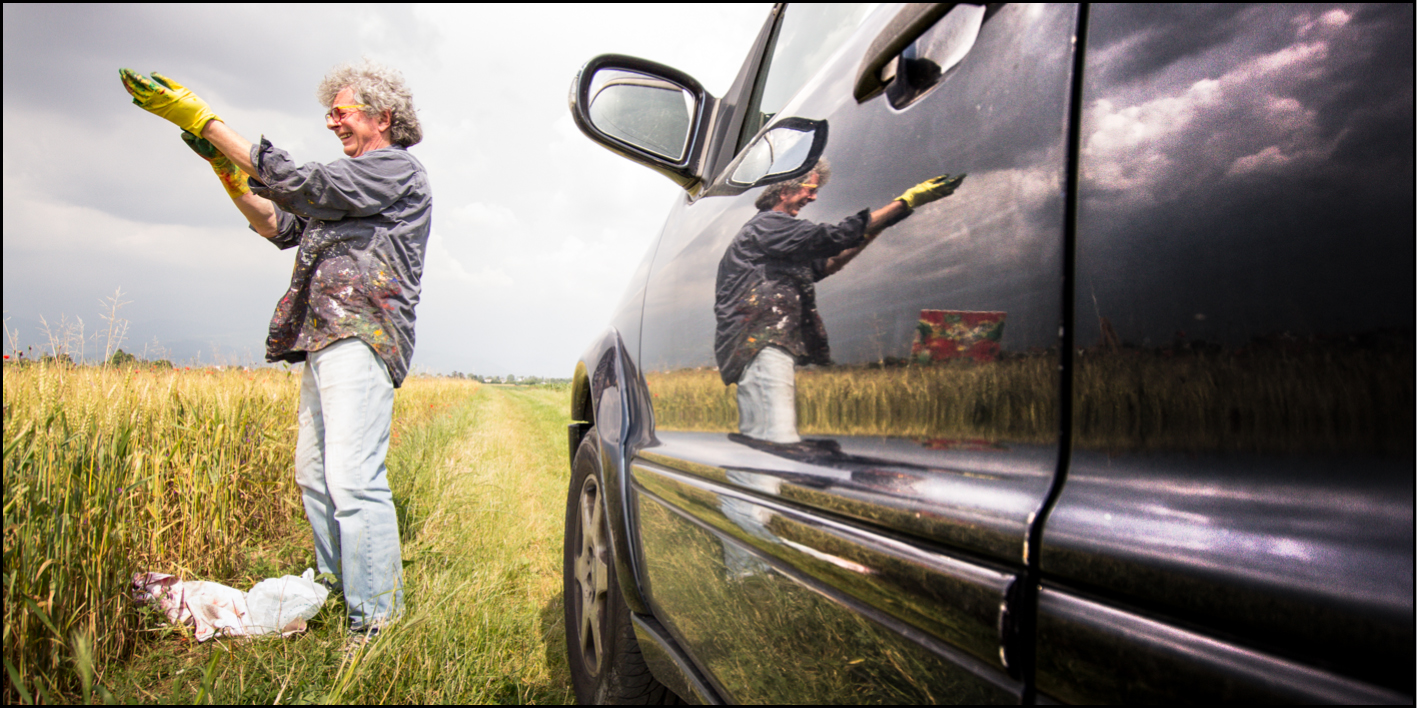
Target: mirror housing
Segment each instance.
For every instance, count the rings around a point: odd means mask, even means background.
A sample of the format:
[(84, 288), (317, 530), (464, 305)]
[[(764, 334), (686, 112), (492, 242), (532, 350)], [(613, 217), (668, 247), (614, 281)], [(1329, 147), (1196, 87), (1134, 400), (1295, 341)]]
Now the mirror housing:
[(625, 55), (606, 54), (593, 58), (580, 69), (571, 87), (570, 108), (577, 127), (590, 139), (626, 158), (666, 175), (682, 187), (690, 190), (700, 182), (708, 119), (716, 102), (694, 78), (680, 71), (654, 62)]

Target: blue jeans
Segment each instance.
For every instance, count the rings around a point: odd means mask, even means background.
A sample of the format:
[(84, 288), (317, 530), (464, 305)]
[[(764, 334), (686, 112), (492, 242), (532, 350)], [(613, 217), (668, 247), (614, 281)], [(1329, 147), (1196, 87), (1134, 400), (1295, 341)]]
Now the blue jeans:
[(397, 516), (384, 465), (390, 438), (394, 391), (386, 366), (362, 340), (349, 337), (308, 354), (301, 386), (298, 441), (296, 451), (296, 478), (313, 532), (318, 570), (341, 578), (352, 630), (363, 631), (396, 617), (402, 608), (402, 562)]
[(737, 399), (739, 414), (739, 431), (742, 435), (771, 442), (788, 444), (802, 441), (797, 430), (795, 404), (795, 358), (783, 349), (770, 345), (760, 351), (745, 370), (737, 383)]

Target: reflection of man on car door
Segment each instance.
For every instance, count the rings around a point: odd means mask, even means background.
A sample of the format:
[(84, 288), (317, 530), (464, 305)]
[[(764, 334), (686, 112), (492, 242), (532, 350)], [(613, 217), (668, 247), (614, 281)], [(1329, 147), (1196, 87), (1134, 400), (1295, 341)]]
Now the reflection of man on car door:
[(830, 354), (825, 328), (815, 304), (815, 282), (839, 271), (884, 229), (908, 216), (914, 208), (951, 194), (965, 177), (944, 175), (921, 183), (874, 212), (864, 209), (835, 225), (818, 224), (795, 218), (802, 208), (816, 199), (818, 190), (830, 179), (830, 166), (822, 159), (806, 176), (769, 186), (754, 202), (760, 211), (741, 228), (719, 263), (715, 295), (716, 332), (715, 354), (724, 384), (736, 383), (741, 434), (776, 443), (800, 442), (796, 428), (794, 367), (798, 364), (830, 364)]

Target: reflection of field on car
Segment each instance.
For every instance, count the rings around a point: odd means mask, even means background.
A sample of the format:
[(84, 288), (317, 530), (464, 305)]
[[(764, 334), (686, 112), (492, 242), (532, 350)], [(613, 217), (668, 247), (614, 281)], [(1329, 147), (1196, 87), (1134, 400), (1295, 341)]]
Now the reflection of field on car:
[[(747, 551), (720, 551), (719, 542), (704, 530), (679, 527), (657, 539), (646, 549), (671, 559), (654, 581), (696, 607), (742, 609), (729, 613), (706, 612), (683, 617), (679, 628), (701, 648), (703, 659), (724, 666), (725, 682), (759, 686), (764, 693), (785, 701), (805, 690), (818, 703), (939, 703), (947, 700), (988, 699), (971, 692), (968, 683), (952, 682), (936, 658), (914, 646), (895, 642), (879, 626), (856, 614), (845, 612), (830, 599), (770, 571), (766, 563), (755, 567)], [(663, 506), (646, 506), (644, 523), (651, 528), (672, 528)], [(740, 536), (743, 544), (766, 546), (767, 542), (742, 535), (726, 517), (715, 529)], [(771, 521), (768, 528), (791, 540), (796, 534), (779, 520)], [(711, 500), (685, 498), (684, 503), (715, 513)], [(853, 652), (852, 648), (864, 645), (886, 646), (878, 653)], [(789, 661), (800, 674), (788, 677), (778, 666)], [(694, 577), (713, 576), (716, 582), (695, 582)], [(801, 646), (817, 647), (815, 654), (800, 653)], [(799, 683), (800, 675), (811, 678), (805, 686)]]
[(133, 607), (126, 590), (134, 571), (154, 570), (246, 588), (261, 578), (299, 572), (313, 563), (310, 538), (291, 471), (299, 377), (270, 369), (216, 371), (31, 364), (4, 369), (5, 703), (77, 701), (84, 698), (171, 702), (564, 702), (568, 696), (560, 624), (559, 529), (565, 482), (563, 390), (482, 386), (463, 380), (413, 377), (397, 392), (393, 443), (388, 461), (406, 549), (409, 615), (355, 663), (344, 658), (344, 609), (336, 594), (303, 636), (287, 640), (215, 640), (200, 644)]
[[(1381, 415), (1380, 411), (1411, 410), (1412, 391), (1392, 385), (1413, 368), (1411, 349), (1395, 339), (1387, 346), (1359, 347), (1345, 341), (1288, 346), (1255, 346), (1237, 351), (1188, 346), (1163, 349), (1092, 349), (1080, 355), (1076, 371), (1074, 421), (1081, 447), (1106, 449), (1295, 451), (1402, 450), (1409, 440), (1412, 419)], [(937, 449), (951, 445), (1051, 442), (1055, 425), (1056, 351), (1012, 356), (983, 364), (971, 360), (802, 370), (796, 377), (797, 415), (801, 432), (808, 435), (900, 435), (916, 437)], [(737, 430), (738, 414), (735, 387), (723, 385), (716, 369), (700, 368), (645, 374), (655, 408), (656, 426), (664, 430), (730, 432)], [(1326, 410), (1323, 416), (1305, 415), (1305, 411)]]

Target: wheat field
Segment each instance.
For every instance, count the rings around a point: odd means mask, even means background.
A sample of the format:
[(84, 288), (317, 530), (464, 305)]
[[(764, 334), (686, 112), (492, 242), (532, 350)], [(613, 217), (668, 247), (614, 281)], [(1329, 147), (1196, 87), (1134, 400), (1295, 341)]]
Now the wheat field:
[(71, 365), (54, 362), (4, 368), (4, 702), (138, 701), (177, 702), (429, 702), (567, 701), (571, 693), (556, 644), (560, 623), (560, 524), (567, 471), (564, 446), (565, 390), (487, 388), (465, 380), (411, 377), (397, 393), (389, 468), (405, 546), (408, 619), (354, 662), (344, 656), (344, 608), (337, 598), (326, 605), (306, 636), (286, 641), (216, 640), (200, 645), (128, 600), (127, 586), (136, 571), (154, 570), (246, 589), (262, 578), (298, 572), (313, 564), (313, 552), (292, 469), (299, 370), (185, 370)]

